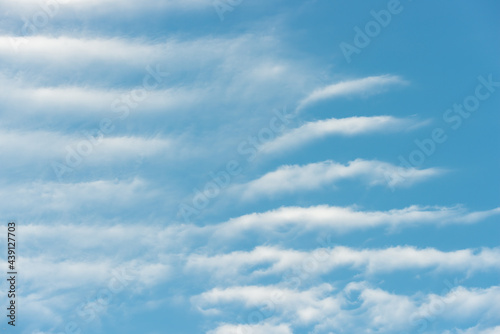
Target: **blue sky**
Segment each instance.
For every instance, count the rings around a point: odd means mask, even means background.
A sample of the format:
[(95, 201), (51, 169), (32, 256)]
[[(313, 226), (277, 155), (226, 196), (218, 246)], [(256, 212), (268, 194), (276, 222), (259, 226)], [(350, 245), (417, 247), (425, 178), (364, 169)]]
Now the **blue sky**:
[[(348, 1), (150, 0), (145, 3), (128, 0), (81, 1), (77, 0), (0, 0), (0, 210), (3, 221), (14, 220), (18, 223), (18, 326), (0, 325), (7, 332), (42, 334), (56, 333), (241, 334), (439, 333), (444, 334), (500, 333), (499, 245), (500, 185), (499, 132), (500, 80), (498, 3), (493, 1)], [(8, 302), (5, 292), (1, 294), (2, 306)]]

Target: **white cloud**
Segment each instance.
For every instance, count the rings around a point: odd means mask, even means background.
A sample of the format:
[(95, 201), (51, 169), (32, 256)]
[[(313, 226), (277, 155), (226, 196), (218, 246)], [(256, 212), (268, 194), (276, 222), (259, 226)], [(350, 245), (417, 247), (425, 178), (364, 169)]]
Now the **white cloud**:
[(457, 325), (475, 320), (476, 323), (484, 321), (493, 320), (498, 321), (498, 314), (500, 314), (500, 304), (497, 302), (500, 297), (500, 286), (495, 286), (484, 288), (467, 288), (459, 286), (450, 290), (447, 294), (441, 295), (431, 294), (425, 297), (419, 307), (411, 316), (412, 322), (418, 324), (423, 327), (431, 322), (436, 317), (446, 320)]
[(216, 288), (192, 298), (192, 303), (202, 310), (223, 304), (240, 303), (246, 308), (250, 308), (259, 307), (273, 313), (283, 314), (290, 318), (295, 318), (294, 322), (305, 324), (321, 320), (326, 316), (340, 310), (340, 305), (338, 301), (333, 298), (328, 296), (334, 288), (328, 284), (324, 284), (306, 291), (298, 291), (287, 289), (283, 289), (276, 286), (251, 286), (231, 287), (223, 289)]
[[(203, 226), (188, 224), (179, 224), (161, 219), (134, 220), (137, 225), (127, 220), (79, 220), (70, 224), (52, 220), (44, 224), (22, 224), (20, 228), (27, 243), (47, 246), (46, 253), (54, 249), (59, 252), (59, 247), (72, 248), (78, 252), (110, 247), (117, 249), (142, 249), (155, 245), (155, 252), (189, 252), (197, 245), (212, 241), (216, 242), (214, 252), (222, 245), (226, 252), (231, 245), (224, 242), (230, 239), (238, 239), (251, 233), (264, 234), (270, 241), (277, 236), (282, 237), (282, 232), (300, 234), (308, 231), (335, 232), (344, 233), (372, 228), (385, 227), (393, 229), (423, 225), (472, 224), (500, 214), (500, 208), (478, 212), (471, 212), (461, 207), (426, 207), (414, 206), (386, 211), (365, 211), (349, 207), (339, 207), (322, 205), (309, 207), (285, 207), (260, 213), (253, 213), (233, 218), (225, 222)], [(462, 270), (495, 267), (497, 249), (465, 250), (454, 252), (443, 252), (433, 249), (414, 249), (410, 247), (368, 250), (344, 248), (332, 248), (333, 242), (326, 237), (317, 241), (322, 248), (311, 253), (256, 244), (252, 252), (236, 252), (217, 256), (211, 260), (200, 253), (185, 260), (188, 268), (202, 267), (227, 263), (225, 270), (236, 273), (240, 265), (267, 262), (276, 272), (310, 255), (321, 258), (332, 252), (344, 257), (343, 263), (339, 258), (332, 258), (331, 266), (351, 265), (373, 270), (390, 269), (400, 264), (404, 266), (404, 256), (412, 257), (407, 264), (421, 267), (449, 268), (456, 266)], [(97, 208), (101, 202), (110, 211), (109, 198), (113, 198), (113, 205), (122, 210), (133, 205), (142, 205), (141, 199), (148, 201), (163, 193), (155, 193), (149, 184), (140, 179), (117, 182), (108, 181), (68, 184), (43, 184), (35, 183), (21, 191), (16, 191), (16, 187), (4, 188), (0, 200), (3, 212), (7, 215), (11, 212), (29, 211), (35, 202), (49, 210), (64, 212), (95, 204)], [(391, 261), (378, 260), (395, 253)], [(126, 244), (131, 244), (135, 247), (122, 248)], [(14, 199), (23, 198), (23, 204)]]
[(156, 90), (145, 90), (140, 84), (137, 88), (127, 89), (99, 89), (75, 86), (32, 87), (19, 81), (12, 80), (2, 77), (0, 81), (7, 88), (0, 93), (0, 97), (10, 118), (21, 118), (15, 113), (23, 109), (23, 116), (38, 117), (42, 116), (59, 117), (74, 119), (83, 119), (93, 115), (117, 120), (121, 122), (131, 115), (147, 112), (159, 114), (171, 113), (192, 108), (208, 98), (209, 90), (195, 88), (189, 89), (181, 87), (168, 88)]
[[(172, 155), (174, 149), (173, 140), (168, 138), (154, 137), (123, 136), (103, 134), (102, 129), (97, 127), (84, 134), (83, 132), (71, 135), (46, 131), (13, 131), (0, 129), (0, 140), (3, 144), (0, 150), (0, 156), (5, 166), (15, 166), (30, 163), (42, 163), (47, 164), (51, 162), (64, 164), (70, 168), (76, 168), (82, 163), (87, 163), (93, 165), (99, 165), (152, 156), (159, 154), (166, 155)], [(117, 127), (117, 123), (109, 122), (110, 126)], [(107, 125), (103, 128), (107, 131), (112, 128)]]
[(47, 214), (51, 213), (66, 214), (73, 214), (91, 211), (93, 216), (100, 212), (114, 210), (122, 211), (145, 202), (159, 195), (158, 191), (144, 180), (137, 178), (126, 180), (105, 180), (86, 182), (69, 183), (47, 182), (36, 182), (3, 186), (0, 190), (0, 209), (7, 215), (13, 217), (19, 217), (19, 213), (30, 214)]
[(87, 261), (68, 260), (62, 261), (44, 256), (31, 257), (33, 258), (21, 257), (17, 260), (19, 269), (23, 274), (23, 278), (29, 285), (29, 290), (41, 290), (53, 292), (62, 289), (62, 290), (84, 285), (88, 285), (92, 286), (96, 284), (103, 283), (109, 278), (113, 264), (110, 259), (105, 259), (98, 261)]
[(398, 76), (392, 75), (383, 75), (379, 76), (373, 76), (354, 80), (344, 81), (320, 88), (314, 91), (305, 98), (300, 101), (297, 110), (303, 109), (314, 103), (327, 99), (344, 96), (359, 95), (368, 95), (377, 94), (385, 91), (390, 85), (405, 85), (409, 83)]
[[(190, 225), (154, 226), (122, 225), (107, 226), (100, 224), (93, 226), (23, 225), (20, 232), (24, 243), (44, 249), (43, 256), (22, 257), (20, 263), (31, 293), (28, 297), (39, 303), (47, 303), (51, 296), (66, 296), (66, 307), (82, 299), (72, 292), (77, 286), (104, 287), (110, 282), (112, 268), (131, 267), (141, 274), (131, 291), (138, 292), (142, 289), (162, 283), (176, 273), (184, 277), (200, 277), (189, 270), (212, 269), (210, 277), (217, 279), (218, 275), (234, 276), (233, 284), (241, 284), (242, 278), (235, 276), (243, 266), (259, 266), (253, 278), (269, 273), (280, 273), (300, 263), (316, 253), (259, 246), (252, 252), (235, 252), (211, 257), (191, 255), (199, 237), (213, 239), (212, 231), (233, 233), (235, 225), (244, 228), (246, 218), (213, 226), (201, 227)], [(282, 286), (260, 286), (215, 288), (192, 298), (191, 302), (206, 314), (228, 314), (220, 311), (222, 305), (240, 304), (249, 309), (257, 309), (270, 315), (270, 323), (281, 331), (292, 330), (292, 326), (322, 326), (328, 330), (368, 328), (377, 328), (388, 333), (395, 333), (409, 324), (414, 314), (419, 320), (425, 310), (443, 296), (399, 296), (381, 290), (352, 285), (338, 293), (328, 284), (304, 291), (287, 289)], [(359, 250), (342, 247), (327, 249), (328, 257), (323, 253), (318, 272), (348, 266), (373, 273), (415, 268), (420, 269), (427, 268), (441, 270), (485, 270), (498, 267), (498, 249), (490, 249), (443, 252), (433, 249), (417, 249), (410, 247), (395, 247), (387, 249), (369, 249)], [(458, 208), (424, 209), (414, 207), (386, 212), (356, 212), (351, 209), (333, 208), (332, 212), (342, 213), (354, 220), (363, 220), (364, 226), (391, 224), (459, 222), (471, 222), (470, 214)], [(466, 304), (469, 300), (474, 301), (473, 309), (485, 310), (489, 302), (485, 297), (495, 289), (485, 290), (459, 290), (464, 296), (446, 299), (446, 305), (464, 314), (473, 311), (455, 303)], [(264, 216), (251, 229), (273, 230)], [(235, 329), (238, 325), (225, 323), (219, 326), (213, 334)], [(44, 312), (58, 315), (62, 309), (56, 305), (49, 304)], [(285, 213), (288, 219), (305, 218), (299, 211)], [(357, 301), (345, 296), (357, 291), (361, 298)], [(265, 323), (259, 323), (255, 330), (272, 329)], [(445, 319), (453, 320), (451, 311), (442, 313)], [(84, 258), (89, 254), (104, 254), (89, 260)], [(115, 249), (112, 257), (107, 256), (107, 249)], [(485, 214), (471, 214), (476, 218), (485, 218)], [(318, 223), (322, 230), (329, 224)], [(56, 281), (52, 276), (55, 271), (59, 273)], [(500, 212), (497, 208), (488, 215)], [(261, 264), (268, 264), (267, 268), (262, 268)], [(182, 273), (185, 264), (187, 272)], [(466, 315), (470, 319), (475, 315)]]
[[(496, 248), (466, 249), (446, 252), (431, 248), (421, 248), (402, 246), (378, 249), (358, 249), (340, 246), (332, 248), (326, 247), (308, 251), (302, 251), (269, 246), (258, 246), (250, 251), (235, 251), (223, 254), (209, 255), (202, 252), (191, 253), (200, 237), (212, 238), (210, 231), (224, 232), (229, 227), (223, 224), (207, 228), (198, 227), (193, 225), (173, 225), (165, 227), (150, 224), (143, 226), (117, 224), (113, 225), (63, 225), (54, 223), (50, 225), (24, 225), (20, 227), (24, 242), (34, 245), (34, 249), (27, 249), (25, 254), (36, 255), (39, 249), (44, 249), (45, 254), (64, 260), (77, 256), (83, 252), (95, 252), (104, 253), (115, 250), (115, 257), (130, 258), (134, 253), (141, 253), (150, 250), (157, 256), (175, 254), (182, 257), (181, 267), (190, 275), (197, 271), (206, 271), (216, 280), (236, 281), (240, 279), (258, 279), (265, 275), (281, 274), (291, 269), (306, 267), (308, 273), (317, 275), (344, 268), (356, 269), (367, 275), (405, 270), (424, 269), (440, 271), (458, 271), (471, 273), (484, 270), (500, 270), (500, 250)], [(447, 219), (443, 216), (435, 220)], [(317, 242), (332, 243), (327, 240)]]
[[(160, 75), (165, 84), (178, 80), (185, 86), (188, 82), (191, 87), (212, 87), (218, 83), (225, 82), (219, 89), (225, 89), (224, 101), (235, 91), (240, 91), (238, 98), (247, 100), (246, 95), (250, 94), (255, 99), (254, 93), (241, 90), (251, 84), (260, 84), (259, 92), (265, 93), (270, 86), (279, 83), (282, 91), (284, 83), (288, 94), (292, 92), (299, 94), (312, 76), (304, 63), (291, 57), (285, 57), (278, 50), (286, 48), (276, 37), (266, 34), (246, 34), (237, 37), (219, 38), (208, 36), (191, 39), (181, 39), (174, 36), (152, 42), (144, 39), (106, 38), (99, 38), (63, 36), (55, 37), (42, 35), (23, 37), (0, 35), (0, 66), (7, 67), (12, 71), (18, 69), (17, 77), (27, 74), (21, 70), (30, 63), (33, 68), (32, 73), (39, 73), (51, 77), (57, 75), (57, 81), (67, 83), (69, 78), (75, 78), (75, 71), (79, 79), (95, 76), (99, 79), (99, 87), (104, 86), (108, 80), (119, 78), (115, 83), (123, 86), (123, 75), (130, 81), (130, 73), (141, 75), (139, 84), (142, 84), (142, 77), (150, 73)], [(27, 81), (33, 85), (40, 81), (44, 82), (48, 79), (43, 77), (28, 77)], [(103, 78), (102, 71), (105, 67), (107, 76)], [(186, 73), (192, 74), (186, 78)]]
[[(138, 104), (130, 113), (139, 116), (144, 111), (164, 119), (176, 114), (175, 122), (184, 121), (185, 126), (193, 126), (192, 118), (198, 116), (204, 119), (209, 111), (211, 116), (223, 117), (223, 123), (241, 123), (241, 113), (255, 110), (267, 119), (269, 111), (275, 108), (296, 103), (307, 86), (313, 81), (314, 71), (309, 63), (294, 57), (293, 53), (283, 53), (288, 47), (284, 45), (274, 36), (265, 34), (247, 34), (234, 38), (216, 38), (208, 36), (185, 40), (175, 37), (152, 41), (142, 39), (74, 37), (68, 36), (34, 36), (19, 38), (17, 52), (12, 45), (16, 37), (7, 35), (0, 36), (0, 69), (5, 69), (0, 77), (0, 83), (5, 87), (0, 94), (1, 101), (0, 105), (7, 115), (2, 122), (10, 127), (9, 120), (14, 119), (16, 126), (34, 123), (33, 117), (58, 116), (50, 119), (51, 123), (80, 121), (105, 112), (110, 115), (116, 108), (115, 100), (123, 100), (123, 96), (143, 87), (144, 79), (153, 84), (152, 76), (161, 79), (157, 88), (148, 91), (147, 99), (138, 102), (133, 98), (133, 104)], [(179, 111), (189, 111), (192, 115), (188, 122), (179, 115)], [(227, 133), (222, 142), (228, 142)], [(14, 112), (23, 108), (23, 113)], [(245, 129), (250, 125), (246, 120)]]
[(362, 211), (349, 207), (339, 207), (323, 205), (308, 207), (285, 207), (260, 213), (253, 213), (238, 217), (212, 228), (219, 237), (234, 237), (250, 231), (258, 231), (268, 233), (277, 232), (283, 230), (291, 230), (298, 233), (297, 229), (302, 231), (315, 230), (345, 232), (356, 230), (380, 227), (387, 227), (393, 229), (424, 224), (443, 225), (453, 223), (475, 223), (492, 216), (500, 214), (500, 208), (476, 212), (468, 212), (460, 207), (426, 207), (412, 206), (402, 209), (395, 209), (387, 211)]
[(215, 311), (227, 305), (240, 305), (247, 310), (256, 309), (263, 314), (271, 309), (269, 321), (276, 323), (290, 323), (294, 327), (308, 325), (314, 327), (313, 333), (324, 333), (341, 331), (356, 333), (360, 332), (371, 333), (401, 333), (407, 331), (411, 332), (423, 329), (430, 333), (439, 333), (429, 328), (432, 322), (439, 320), (444, 321), (452, 327), (467, 322), (498, 319), (499, 306), (497, 301), (500, 296), (500, 288), (495, 286), (484, 289), (457, 287), (451, 289), (447, 287), (444, 293), (440, 295), (431, 294), (427, 295), (418, 294), (411, 296), (394, 294), (377, 288), (372, 288), (365, 282), (355, 282), (347, 285), (343, 290), (336, 292), (331, 285), (325, 284), (303, 291), (290, 290), (274, 286), (241, 286), (222, 289), (216, 288), (192, 298), (191, 302), (202, 310), (208, 307)]
[(208, 331), (207, 334), (270, 334), (268, 333), (277, 334), (293, 334), (289, 326), (285, 324), (275, 325), (264, 323), (263, 324), (249, 325), (236, 325), (224, 324), (213, 330)]
[[(85, 225), (69, 224), (52, 221), (48, 224), (31, 224), (21, 227), (27, 241), (42, 245), (73, 245), (76, 251), (85, 249), (92, 250), (108, 247), (125, 250), (142, 249), (156, 244), (155, 251), (188, 252), (201, 243), (208, 243), (216, 250), (233, 246), (229, 241), (247, 237), (249, 233), (263, 235), (272, 240), (277, 237), (282, 238), (284, 233), (299, 235), (308, 231), (342, 233), (375, 228), (383, 228), (396, 229), (422, 225), (436, 225), (477, 223), (485, 219), (500, 214), (500, 208), (479, 212), (470, 212), (460, 207), (424, 207), (414, 206), (386, 211), (364, 211), (349, 207), (338, 207), (323, 205), (308, 207), (284, 207), (274, 210), (237, 217), (221, 223), (202, 226), (189, 224), (176, 224), (170, 221), (168, 227), (162, 227), (165, 221), (156, 219), (144, 221), (112, 220), (99, 222), (84, 220)], [(36, 184), (17, 192), (15, 187), (5, 188), (0, 199), (3, 204), (1, 208), (7, 216), (15, 211), (31, 212), (35, 202), (42, 203), (45, 210), (54, 210), (61, 213), (70, 212), (78, 212), (79, 207), (87, 210), (91, 208), (96, 214), (105, 208), (107, 212), (111, 210), (125, 210), (146, 204), (154, 199), (163, 195), (141, 179), (120, 182), (104, 181), (95, 183), (57, 184)], [(256, 253), (242, 254), (242, 261), (250, 261), (257, 256), (263, 261), (268, 260), (270, 264), (278, 260), (279, 251), (273, 248), (257, 248)], [(461, 256), (475, 258), (479, 255), (465, 252), (454, 254), (456, 260)], [(489, 255), (488, 250), (483, 250), (480, 263), (485, 265)], [(362, 255), (353, 250), (360, 258), (352, 263), (363, 266), (367, 264), (361, 260), (366, 254)], [(124, 249), (121, 245), (131, 243), (134, 239), (134, 247)], [(294, 257), (306, 255), (298, 252), (289, 254)], [(332, 245), (330, 241), (324, 240), (326, 248)], [(23, 204), (18, 202), (15, 198), (24, 198)], [(439, 262), (422, 264), (438, 266)], [(230, 261), (232, 255), (227, 255), (224, 260)], [(129, 224), (135, 221), (141, 228)], [(51, 246), (47, 251), (60, 248)], [(109, 198), (113, 198), (113, 202), (110, 206)], [(288, 251), (282, 250), (285, 257)], [(45, 194), (41, 197), (33, 194)]]
[(479, 325), (474, 327), (463, 330), (458, 329), (451, 331), (446, 331), (442, 333), (444, 334), (499, 334), (500, 332), (500, 326), (493, 327), (489, 328), (482, 328), (484, 327)]
[[(124, 63), (129, 65), (143, 64), (155, 56), (156, 60), (159, 56), (157, 52), (168, 48), (168, 43), (158, 44), (146, 43), (139, 40), (129, 41), (120, 38), (106, 39), (96, 39), (74, 38), (65, 36), (57, 37), (52, 37), (40, 35), (21, 37), (5, 35), (0, 36), (0, 56), (7, 60), (17, 63), (29, 62), (36, 63), (41, 63), (46, 65), (52, 65), (58, 62), (62, 65), (68, 65), (72, 63), (74, 65), (81, 64), (82, 61), (89, 62), (103, 61)], [(18, 45), (17, 50), (13, 45)]]
[[(350, 297), (342, 296), (344, 304), (361, 302), (355, 310), (358, 312), (342, 312), (339, 317), (333, 317), (332, 324), (334, 328), (338, 326), (356, 328), (368, 328), (372, 331), (377, 331), (387, 333), (404, 329), (407, 325), (410, 313), (414, 311), (416, 307), (410, 296), (392, 294), (386, 291), (379, 289), (373, 289), (355, 284), (345, 289), (345, 293), (349, 296), (352, 290), (356, 290), (360, 293), (357, 300), (352, 300)], [(331, 327), (327, 323), (326, 328)]]
[(71, 305), (74, 301), (73, 296), (69, 296), (68, 294), (62, 295), (47, 296), (36, 293), (32, 293), (28, 294), (20, 294), (18, 298), (18, 303), (23, 305), (23, 312), (25, 315), (30, 317), (30, 323), (25, 324), (28, 326), (37, 327), (39, 328), (33, 328), (33, 333), (42, 334), (52, 334), (55, 332), (39, 332), (38, 329), (43, 326), (47, 326), (51, 327), (55, 324), (61, 323), (65, 320), (61, 313), (67, 305)]
[(56, 19), (60, 16), (64, 16), (68, 15), (67, 10), (86, 11), (94, 11), (94, 14), (102, 12), (115, 15), (119, 12), (135, 12), (149, 10), (167, 10), (171, 11), (176, 10), (199, 10), (211, 6), (211, 3), (203, 0), (151, 0), (147, 2), (140, 3), (132, 0), (57, 0), (51, 1), (45, 0), (41, 1), (31, 0), (22, 0), (14, 2), (6, 0), (1, 0), (0, 3), (6, 10), (15, 11), (18, 15), (22, 14), (32, 16), (38, 13), (45, 16), (49, 20)]
[[(290, 270), (300, 269), (304, 273), (312, 275), (322, 274), (343, 268), (354, 268), (366, 274), (389, 273), (396, 271), (422, 269), (472, 272), (500, 269), (500, 249), (487, 249), (477, 250), (467, 249), (449, 252), (443, 252), (433, 248), (418, 249), (414, 247), (402, 246), (380, 249), (355, 249), (346, 247), (322, 248), (311, 251), (301, 251), (290, 249), (285, 250), (277, 247), (260, 246), (251, 251), (237, 251), (232, 253), (209, 256), (198, 254), (190, 255), (187, 260), (186, 267), (188, 272), (197, 271), (207, 271), (215, 280), (220, 281), (228, 280), (233, 281), (251, 279), (258, 279), (265, 275), (274, 274), (282, 274)], [(256, 265), (258, 269), (254, 269)]]
[(409, 186), (417, 182), (420, 182), (443, 173), (442, 169), (434, 168), (422, 169), (398, 167), (389, 163), (373, 160), (367, 160), (357, 159), (345, 165), (331, 161), (327, 161), (300, 166), (301, 165), (289, 165), (280, 167), (276, 171), (270, 172), (259, 178), (246, 184), (236, 187), (237, 191), (242, 191), (243, 198), (248, 199), (258, 196), (267, 195), (274, 195), (286, 192), (291, 193), (299, 191), (314, 190), (324, 186), (333, 184), (337, 181), (344, 179), (354, 179), (359, 178), (369, 186), (382, 185), (393, 187)]
[(79, 224), (64, 224), (54, 221), (44, 224), (20, 224), (19, 229), (25, 243), (32, 246), (25, 249), (24, 253), (27, 257), (37, 255), (40, 250), (46, 255), (61, 261), (80, 257), (81, 255), (95, 252), (101, 254), (112, 254), (117, 259), (133, 259), (135, 255), (150, 252), (154, 257), (163, 255), (188, 253), (196, 244), (196, 239), (203, 234), (204, 230), (191, 225), (173, 225), (164, 226), (165, 222), (150, 219), (127, 221), (121, 219), (116, 223), (118, 219), (100, 220), (89, 219)]
[(271, 153), (296, 148), (314, 140), (333, 135), (350, 136), (378, 132), (385, 133), (395, 131), (402, 131), (416, 125), (416, 122), (409, 119), (403, 119), (390, 116), (374, 116), (372, 117), (353, 117), (338, 119), (334, 118), (307, 123), (298, 128), (288, 131), (281, 136), (272, 141), (268, 142), (261, 146), (261, 150), (266, 153)]
[[(83, 310), (82, 306), (96, 310), (102, 316), (105, 310), (112, 304), (117, 302), (119, 295), (125, 293), (130, 296), (138, 295), (145, 289), (150, 289), (169, 279), (172, 273), (171, 266), (163, 261), (153, 261), (143, 258), (138, 258), (128, 261), (121, 261), (109, 256), (105, 258), (97, 259), (90, 256), (86, 259), (61, 261), (43, 255), (31, 258), (22, 257), (18, 259), (18, 269), (22, 274), (22, 283), (21, 292), (18, 298), (20, 305), (25, 305), (22, 312), (33, 320), (33, 324), (41, 325), (46, 324), (52, 326), (59, 324), (64, 320), (68, 321), (68, 309), (77, 314)], [(66, 319), (62, 315), (66, 313)]]

